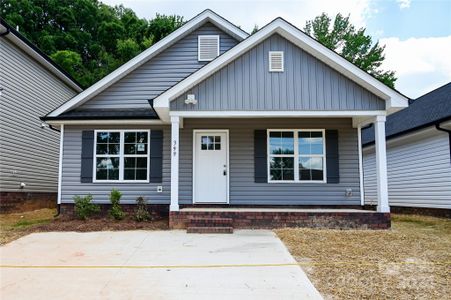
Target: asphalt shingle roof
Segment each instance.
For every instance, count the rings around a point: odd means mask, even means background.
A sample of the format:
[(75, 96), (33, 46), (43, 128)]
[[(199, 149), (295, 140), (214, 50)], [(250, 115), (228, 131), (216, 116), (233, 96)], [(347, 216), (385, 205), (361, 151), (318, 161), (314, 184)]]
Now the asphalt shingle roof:
[(138, 109), (139, 108), (131, 109), (112, 109), (90, 110), (73, 110), (62, 114), (57, 117), (44, 117), (43, 120), (83, 120), (104, 119), (102, 120), (110, 119), (114, 120), (115, 119), (159, 119), (158, 115), (150, 108)]
[[(434, 90), (412, 101), (409, 107), (387, 117), (386, 124), (386, 135), (387, 139), (405, 133), (428, 126), (446, 119), (451, 118), (451, 82), (441, 87)], [(364, 145), (374, 143), (374, 127), (372, 126), (363, 130), (362, 131), (362, 144)]]

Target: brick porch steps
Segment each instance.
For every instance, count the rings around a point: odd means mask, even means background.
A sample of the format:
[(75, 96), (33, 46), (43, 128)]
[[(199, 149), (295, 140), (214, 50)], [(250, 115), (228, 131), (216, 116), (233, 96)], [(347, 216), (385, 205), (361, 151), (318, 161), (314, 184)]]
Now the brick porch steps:
[(233, 218), (209, 217), (192, 217), (188, 219), (187, 233), (233, 233)]
[(233, 232), (233, 227), (188, 227), (187, 229), (187, 233), (199, 233), (204, 234), (213, 233), (217, 233), (232, 234)]

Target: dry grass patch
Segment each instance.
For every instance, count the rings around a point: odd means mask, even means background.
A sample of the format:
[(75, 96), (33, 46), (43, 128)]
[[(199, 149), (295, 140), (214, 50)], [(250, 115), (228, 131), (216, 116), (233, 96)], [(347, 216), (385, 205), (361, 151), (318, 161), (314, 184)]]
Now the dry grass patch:
[(89, 231), (120, 230), (163, 230), (168, 229), (168, 219), (160, 219), (151, 221), (135, 222), (130, 216), (120, 221), (116, 221), (109, 218), (97, 218), (84, 221), (66, 217), (53, 218), (57, 210), (51, 209), (41, 209), (29, 212), (6, 214), (0, 214), (0, 246), (28, 234), (35, 232), (68, 231), (88, 232)]
[(292, 255), (299, 261), (311, 280), (326, 299), (449, 299), (451, 292), (451, 220), (423, 216), (401, 215), (392, 215), (392, 229), (387, 231), (357, 230), (282, 229), (275, 231), (287, 246)]

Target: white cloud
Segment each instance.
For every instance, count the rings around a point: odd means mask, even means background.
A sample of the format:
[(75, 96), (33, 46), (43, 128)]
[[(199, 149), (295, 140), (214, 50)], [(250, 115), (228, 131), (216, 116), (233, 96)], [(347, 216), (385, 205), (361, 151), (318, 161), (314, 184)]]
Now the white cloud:
[(401, 10), (402, 9), (410, 8), (411, 2), (411, 0), (396, 0)]
[(410, 38), (406, 40), (401, 40), (396, 37), (381, 39), (380, 44), (386, 45), (385, 52), (386, 58), (381, 68), (395, 71), (398, 79), (396, 83), (397, 88), (411, 97), (415, 98), (434, 88), (451, 81), (451, 61), (448, 54), (451, 53), (451, 35), (444, 37), (416, 38)]

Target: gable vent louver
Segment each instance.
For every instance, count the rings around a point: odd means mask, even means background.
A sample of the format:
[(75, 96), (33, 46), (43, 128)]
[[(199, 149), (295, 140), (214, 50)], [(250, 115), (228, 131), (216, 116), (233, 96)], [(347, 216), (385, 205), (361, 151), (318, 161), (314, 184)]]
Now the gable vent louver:
[(283, 72), (284, 70), (284, 52), (282, 51), (269, 51), (269, 71), (272, 72)]
[(219, 35), (199, 35), (198, 38), (198, 60), (201, 61), (210, 61), (216, 58), (219, 54)]

